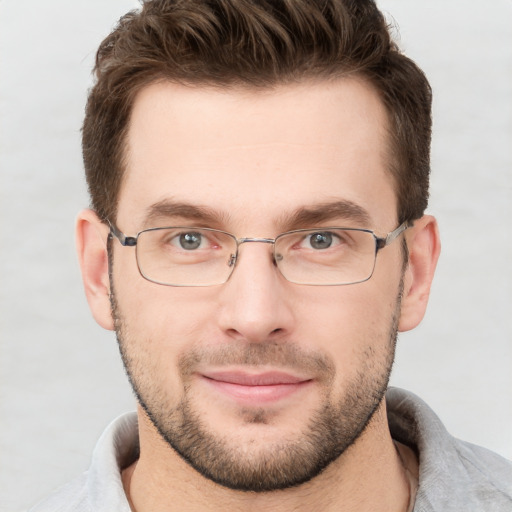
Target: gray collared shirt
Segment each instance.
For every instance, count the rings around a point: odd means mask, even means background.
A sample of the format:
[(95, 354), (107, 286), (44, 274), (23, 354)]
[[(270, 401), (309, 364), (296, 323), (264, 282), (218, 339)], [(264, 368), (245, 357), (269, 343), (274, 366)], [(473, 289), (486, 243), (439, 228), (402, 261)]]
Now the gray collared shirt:
[[(512, 512), (512, 463), (489, 450), (458, 440), (450, 435), (434, 412), (420, 399), (412, 393), (396, 388), (390, 388), (386, 394), (389, 424), (393, 438), (415, 450), (419, 458), (419, 483), (413, 512)], [(131, 512), (121, 481), (121, 468), (126, 467), (137, 458), (139, 449), (138, 444), (137, 418), (135, 413), (128, 413), (118, 418), (108, 426), (96, 445), (89, 470), (33, 508), (29, 512)]]

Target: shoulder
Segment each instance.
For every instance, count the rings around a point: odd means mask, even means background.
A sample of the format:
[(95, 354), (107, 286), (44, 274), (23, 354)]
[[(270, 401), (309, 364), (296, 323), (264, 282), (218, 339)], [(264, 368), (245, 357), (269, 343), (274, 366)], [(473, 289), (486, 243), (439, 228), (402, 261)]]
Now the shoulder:
[(87, 472), (54, 492), (30, 510), (29, 512), (93, 512), (88, 502), (87, 491)]
[(419, 485), (416, 502), (415, 511), (439, 511), (462, 510), (466, 512), (487, 511), (503, 512), (512, 510), (512, 462), (487, 449), (457, 439), (450, 435), (439, 418), (426, 403), (412, 393), (391, 387), (386, 396), (389, 425), (393, 438), (415, 449), (419, 460)]
[(472, 492), (478, 495), (484, 500), (491, 496), (502, 496), (505, 502), (508, 506), (507, 510), (512, 510), (512, 462), (489, 450), (457, 439), (453, 439), (453, 445), (461, 467), (472, 483)]
[(121, 476), (122, 469), (130, 465), (138, 456), (139, 451), (137, 417), (135, 413), (129, 413), (121, 416), (112, 422), (106, 429), (100, 438), (94, 450), (89, 470), (76, 479), (56, 491), (28, 512), (129, 512), (130, 510), (124, 491)]

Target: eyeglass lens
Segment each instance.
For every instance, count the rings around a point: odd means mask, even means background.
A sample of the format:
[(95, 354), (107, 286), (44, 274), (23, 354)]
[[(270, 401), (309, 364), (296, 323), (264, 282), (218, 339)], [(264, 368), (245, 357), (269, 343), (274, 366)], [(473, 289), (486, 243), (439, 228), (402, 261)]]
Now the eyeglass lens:
[[(234, 236), (228, 233), (212, 229), (175, 227), (177, 228), (157, 228), (144, 231), (139, 234), (136, 247), (139, 270), (146, 279), (161, 284), (179, 286), (205, 286), (221, 284), (227, 281), (233, 271), (233, 264), (238, 256), (239, 244)], [(371, 277), (375, 263), (376, 251), (376, 239), (372, 232), (354, 229), (329, 228), (325, 230), (321, 229), (292, 231), (278, 236), (274, 245), (274, 257), (280, 272), (287, 280), (299, 284), (322, 285), (350, 284), (365, 281)]]

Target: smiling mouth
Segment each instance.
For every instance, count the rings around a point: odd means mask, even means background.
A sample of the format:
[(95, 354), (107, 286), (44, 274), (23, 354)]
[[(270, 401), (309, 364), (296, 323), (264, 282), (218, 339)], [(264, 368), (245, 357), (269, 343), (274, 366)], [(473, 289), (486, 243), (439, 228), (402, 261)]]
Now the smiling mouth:
[(312, 379), (304, 378), (292, 375), (285, 372), (273, 371), (254, 374), (240, 371), (220, 371), (218, 372), (209, 372), (201, 375), (204, 381), (216, 391), (225, 395), (232, 399), (245, 405), (255, 405), (265, 403), (276, 402), (295, 394), (304, 389), (312, 383)]

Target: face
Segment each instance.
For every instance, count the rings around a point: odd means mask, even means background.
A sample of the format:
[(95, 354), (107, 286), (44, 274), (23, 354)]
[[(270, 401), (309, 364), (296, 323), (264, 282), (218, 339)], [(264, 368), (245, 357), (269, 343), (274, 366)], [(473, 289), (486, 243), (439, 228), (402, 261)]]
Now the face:
[[(372, 279), (349, 286), (307, 286), (286, 281), (275, 266), (268, 243), (242, 244), (235, 270), (226, 284), (204, 287), (171, 287), (148, 282), (139, 275), (133, 248), (123, 248), (115, 239), (112, 243), (111, 282), (116, 329), (124, 362), (141, 406), (162, 437), (194, 468), (217, 483), (236, 489), (265, 491), (292, 486), (313, 478), (367, 432), (369, 423), (383, 398), (393, 360), (402, 278), (402, 255), (399, 241), (380, 251)], [(396, 228), (396, 201), (391, 178), (387, 171), (386, 114), (375, 92), (361, 81), (345, 79), (336, 82), (296, 85), (263, 92), (209, 90), (159, 83), (142, 90), (135, 103), (127, 141), (127, 169), (120, 195), (117, 226), (129, 236), (149, 227), (188, 226), (222, 229), (239, 237), (273, 237), (292, 229), (335, 226), (373, 229), (379, 236)]]

